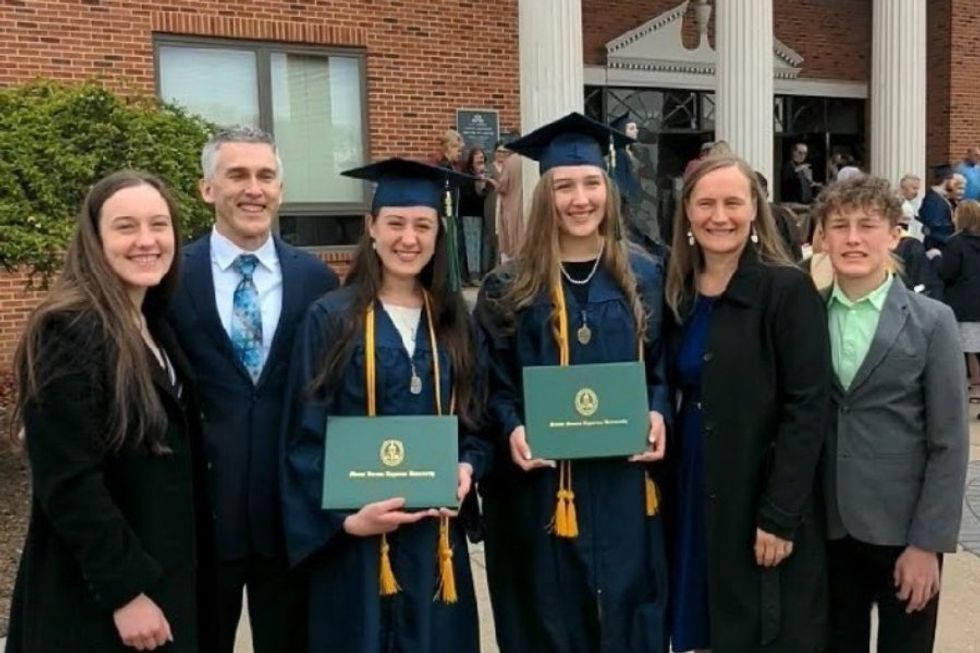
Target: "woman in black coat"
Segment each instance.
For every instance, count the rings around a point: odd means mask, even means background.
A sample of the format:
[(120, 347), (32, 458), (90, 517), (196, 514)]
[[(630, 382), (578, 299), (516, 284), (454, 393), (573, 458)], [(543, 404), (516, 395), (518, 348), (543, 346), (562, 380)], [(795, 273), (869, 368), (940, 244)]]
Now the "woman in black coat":
[(103, 653), (136, 649), (194, 653), (207, 648), (198, 635), (199, 624), (193, 451), (199, 442), (196, 415), (188, 385), (188, 366), (160, 316), (176, 280), (179, 240), (174, 206), (158, 179), (125, 170), (95, 183), (85, 200), (59, 281), (29, 320), (14, 360), (18, 394), (14, 414), (23, 424), (31, 471), (33, 498), (31, 520), (13, 596), (7, 653)]
[(980, 386), (980, 366), (977, 356), (980, 351), (980, 203), (972, 200), (963, 200), (957, 207), (955, 215), (957, 231), (947, 242), (940, 259), (939, 274), (944, 284), (944, 300), (953, 310), (958, 323), (963, 350), (966, 355), (971, 386)]
[(827, 601), (824, 531), (815, 497), (815, 474), (829, 422), (831, 378), (830, 346), (823, 302), (807, 276), (792, 265), (781, 242), (763, 194), (748, 164), (736, 157), (724, 156), (707, 158), (686, 182), (677, 218), (666, 289), (667, 303), (675, 321), (672, 343), (673, 384), (680, 392), (680, 412), (669, 444), (673, 477), (668, 539), (671, 549), (671, 626), (673, 650), (710, 649), (715, 653), (821, 652), (826, 641)]

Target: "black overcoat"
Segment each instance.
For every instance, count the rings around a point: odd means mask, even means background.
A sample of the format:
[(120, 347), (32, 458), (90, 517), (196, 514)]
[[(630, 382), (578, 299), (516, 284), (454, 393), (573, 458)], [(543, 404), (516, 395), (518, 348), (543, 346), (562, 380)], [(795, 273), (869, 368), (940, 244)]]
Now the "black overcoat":
[(199, 633), (199, 608), (206, 616), (211, 605), (201, 605), (197, 548), (198, 516), (194, 482), (200, 478), (196, 465), (200, 434), (185, 362), (165, 324), (151, 325), (157, 341), (166, 351), (184, 385), (179, 397), (162, 368), (153, 365), (154, 383), (169, 419), (165, 442), (173, 453), (155, 456), (145, 447), (124, 446), (118, 453), (107, 452), (104, 441), (112, 398), (111, 366), (98, 320), (84, 313), (79, 319), (56, 317), (45, 327), (40, 365), (51, 365), (55, 372), (36, 400), (28, 403), (24, 417), (33, 493), (30, 524), (13, 595), (7, 653), (104, 653), (133, 651), (121, 642), (113, 621), (113, 612), (143, 592), (162, 609), (174, 636), (173, 643), (157, 649), (166, 653), (195, 653), (209, 648)]
[[(712, 653), (786, 652), (801, 653), (824, 651), (827, 622), (827, 590), (823, 515), (816, 492), (815, 475), (829, 423), (832, 373), (828, 328), (824, 305), (809, 277), (795, 267), (761, 264), (752, 246), (748, 246), (727, 288), (714, 305), (704, 357), (702, 388), (705, 514), (707, 519), (709, 608)], [(757, 527), (794, 542), (793, 554), (778, 567), (765, 570), (756, 564), (753, 550)], [(680, 345), (682, 326), (675, 323), (670, 338), (674, 361)], [(672, 450), (668, 439), (668, 461)]]
[(958, 322), (980, 322), (980, 235), (967, 232), (958, 232), (948, 240), (939, 264), (939, 274), (945, 284), (943, 299), (953, 310)]

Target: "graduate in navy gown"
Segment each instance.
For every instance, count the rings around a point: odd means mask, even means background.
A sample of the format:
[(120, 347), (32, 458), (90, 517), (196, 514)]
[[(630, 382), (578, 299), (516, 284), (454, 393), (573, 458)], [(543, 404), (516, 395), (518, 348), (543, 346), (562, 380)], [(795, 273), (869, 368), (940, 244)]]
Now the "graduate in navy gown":
[[(329, 415), (367, 415), (371, 395), (378, 415), (457, 414), (461, 428), (458, 498), (462, 500), (487, 467), (489, 447), (475, 435), (479, 408), (475, 336), (460, 292), (450, 284), (443, 226), (438, 215), (445, 178), (454, 173), (403, 159), (391, 159), (343, 174), (378, 182), (370, 217), (344, 286), (320, 299), (310, 308), (295, 345), (288, 399), (292, 403), (283, 436), (282, 500), (290, 564), (306, 569), (310, 576), (309, 653), (475, 653), (480, 649), (477, 612), (463, 527), (456, 518), (444, 520), (437, 510), (406, 512), (401, 497), (370, 504), (354, 514), (321, 510), (324, 437), (329, 438)], [(440, 529), (447, 528), (452, 555), (450, 580), (440, 565)], [(371, 388), (367, 383), (366, 343), (373, 334), (376, 380)], [(455, 584), (455, 598), (448, 589), (450, 582)]]
[[(535, 189), (526, 238), (518, 258), (493, 272), (483, 284), (476, 311), (490, 367), (489, 417), (496, 447), (494, 472), (481, 484), (486, 525), (486, 562), (498, 642), (502, 653), (661, 653), (666, 651), (665, 612), (667, 593), (665, 546), (657, 490), (652, 476), (665, 451), (664, 417), (669, 409), (661, 337), (664, 268), (661, 262), (622, 240), (618, 197), (602, 159), (611, 136), (617, 146), (629, 141), (625, 135), (574, 113), (513, 142), (512, 150), (539, 161), (542, 175)], [(645, 362), (650, 418), (648, 451), (633, 457), (567, 461), (540, 461), (529, 448), (524, 429), (522, 370), (524, 366), (638, 361)]]

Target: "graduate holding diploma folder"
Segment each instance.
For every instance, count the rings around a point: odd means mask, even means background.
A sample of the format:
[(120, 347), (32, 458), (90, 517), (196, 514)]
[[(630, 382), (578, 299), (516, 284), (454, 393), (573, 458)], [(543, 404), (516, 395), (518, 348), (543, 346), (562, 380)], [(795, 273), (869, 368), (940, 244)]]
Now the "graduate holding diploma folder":
[[(663, 532), (653, 465), (665, 454), (664, 416), (668, 409), (661, 336), (664, 264), (622, 240), (617, 189), (605, 169), (604, 153), (631, 141), (627, 136), (574, 112), (515, 141), (508, 148), (539, 162), (542, 175), (534, 191), (524, 245), (517, 258), (487, 277), (475, 309), (490, 368), (488, 409), (497, 452), (494, 472), (481, 483), (486, 521), (486, 561), (498, 641), (502, 653), (591, 653), (596, 652), (665, 653), (664, 622), (667, 590)], [(546, 400), (553, 387), (523, 388), (523, 367), (635, 362), (643, 362), (649, 423), (647, 450), (636, 455), (558, 461), (542, 460), (533, 453), (533, 433), (525, 434), (525, 399)], [(594, 398), (583, 394), (583, 414), (594, 409)]]
[(374, 416), (391, 420), (400, 415), (456, 415), (459, 421), (458, 498), (461, 502), (486, 467), (489, 447), (475, 436), (479, 407), (475, 336), (458, 286), (453, 282), (443, 220), (439, 216), (446, 181), (462, 175), (413, 161), (389, 159), (343, 174), (377, 182), (372, 211), (344, 286), (314, 303), (297, 335), (288, 397), (291, 404), (283, 435), (283, 511), (290, 564), (308, 569), (310, 576), (310, 652), (367, 653), (475, 653), (479, 650), (477, 613), (463, 528), (448, 510), (406, 511), (403, 496), (371, 503), (352, 513), (321, 510), (325, 438), (330, 439), (330, 416)]

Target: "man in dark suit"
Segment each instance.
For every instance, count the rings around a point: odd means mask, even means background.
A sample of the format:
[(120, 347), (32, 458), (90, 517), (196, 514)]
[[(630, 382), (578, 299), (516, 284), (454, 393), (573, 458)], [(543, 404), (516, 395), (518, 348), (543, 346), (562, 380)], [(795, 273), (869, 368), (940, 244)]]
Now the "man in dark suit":
[(926, 191), (919, 209), (919, 219), (922, 224), (925, 235), (924, 244), (926, 250), (934, 256), (933, 250), (940, 251), (945, 247), (945, 243), (955, 230), (953, 219), (953, 207), (951, 202), (956, 186), (955, 173), (949, 165), (942, 165), (934, 168), (935, 182), (937, 183)]
[(968, 455), (965, 372), (955, 318), (948, 306), (909, 290), (891, 272), (890, 256), (898, 238), (902, 209), (886, 180), (866, 177), (834, 184), (818, 201), (813, 212), (823, 228), (823, 246), (834, 266), (835, 282), (828, 299), (828, 316), (835, 381), (834, 392), (836, 423), (828, 444), (825, 480), (829, 543), (828, 551), (831, 606), (831, 653), (869, 650), (871, 606), (878, 605), (878, 652), (928, 653), (932, 650), (938, 610), (942, 553), (956, 551)]
[(208, 488), (214, 525), (216, 566), (218, 653), (232, 652), (242, 605), (243, 589), (247, 588), (249, 613), (255, 653), (302, 651), (305, 646), (305, 592), (302, 580), (286, 571), (278, 492), (278, 436), (285, 383), (294, 330), (312, 301), (338, 285), (337, 276), (320, 260), (281, 241), (271, 230), (282, 196), (281, 162), (271, 136), (253, 128), (238, 127), (216, 133), (203, 149), (201, 191), (204, 201), (215, 206), (214, 230), (185, 248), (181, 285), (172, 303), (170, 318), (196, 375), (201, 397)]

